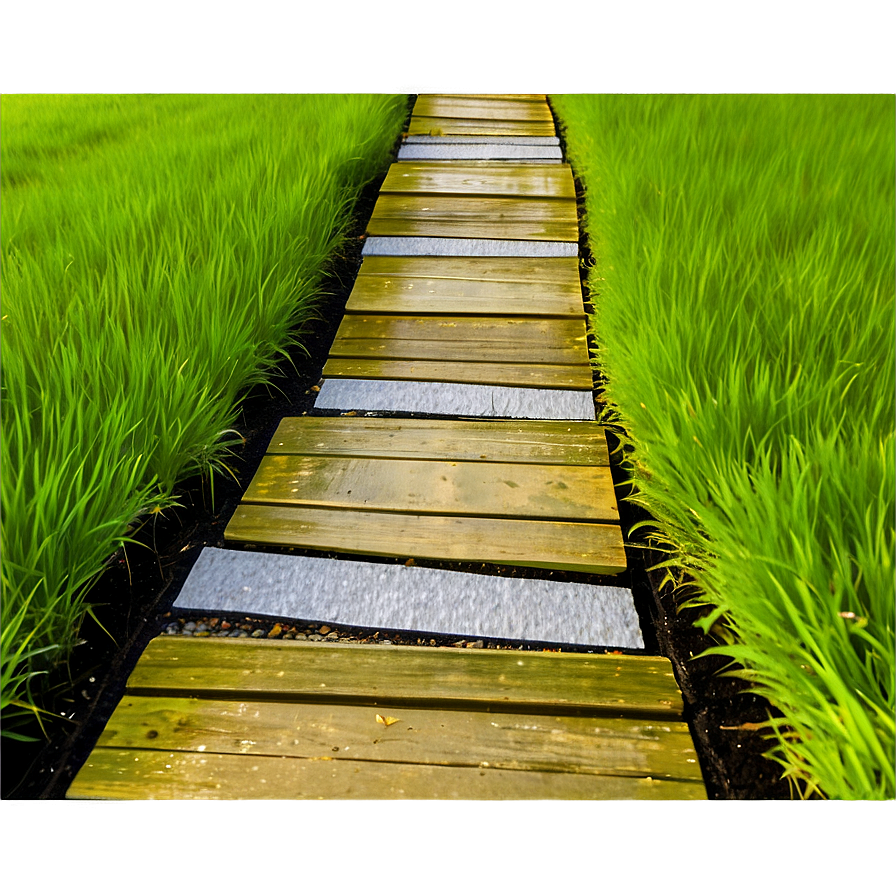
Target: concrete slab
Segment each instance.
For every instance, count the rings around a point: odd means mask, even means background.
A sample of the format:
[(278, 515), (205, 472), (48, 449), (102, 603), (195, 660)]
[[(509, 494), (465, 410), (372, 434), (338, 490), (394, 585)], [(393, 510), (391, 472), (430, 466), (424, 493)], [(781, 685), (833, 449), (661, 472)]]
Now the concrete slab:
[(446, 145), (455, 144), (459, 145), (468, 144), (530, 145), (535, 146), (559, 146), (559, 137), (519, 136), (446, 136), (424, 135), (409, 135), (404, 140), (404, 144), (421, 144)]
[(368, 236), (364, 243), (361, 255), (412, 256), (494, 257), (578, 257), (578, 243), (561, 241), (537, 240), (509, 240), (464, 238)]
[(530, 419), (576, 420), (595, 420), (592, 392), (586, 391), (521, 388), (470, 384), (362, 379), (329, 379), (325, 380), (317, 397), (315, 407), (321, 409), (404, 412), (477, 417), (500, 417)]
[(482, 575), (395, 565), (204, 548), (174, 604), (175, 608), (265, 615), (376, 629), (415, 631), (472, 638), (499, 638), (623, 648), (643, 648), (644, 644), (630, 590), (621, 588)]
[(562, 152), (558, 146), (514, 145), (504, 144), (437, 145), (427, 144), (405, 144), (399, 149), (398, 160), (431, 159), (490, 159), (494, 160), (505, 159), (521, 159), (562, 160)]

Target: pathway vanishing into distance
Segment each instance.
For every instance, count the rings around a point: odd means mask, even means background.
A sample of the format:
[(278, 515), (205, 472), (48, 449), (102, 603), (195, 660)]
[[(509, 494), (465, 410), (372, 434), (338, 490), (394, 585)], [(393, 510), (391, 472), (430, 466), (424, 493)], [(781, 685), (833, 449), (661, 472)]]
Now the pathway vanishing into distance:
[[(323, 371), (324, 379), (312, 416), (284, 418), (225, 533), (234, 550), (204, 549), (175, 603), (175, 608), (264, 615), (362, 627), (596, 648), (593, 654), (159, 636), (150, 643), (128, 681), (126, 693), (68, 793), (69, 798), (220, 798), (703, 799), (706, 793), (669, 660), (647, 656), (630, 590), (612, 585), (553, 580), (527, 570), (564, 570), (608, 578), (626, 571), (626, 558), (603, 429), (596, 424), (580, 281), (575, 188), (544, 96), (420, 96), (396, 162), (390, 167), (368, 226), (360, 271)], [(428, 560), (494, 565), (490, 575), (425, 566)], [(274, 552), (279, 548), (335, 553), (339, 559)]]

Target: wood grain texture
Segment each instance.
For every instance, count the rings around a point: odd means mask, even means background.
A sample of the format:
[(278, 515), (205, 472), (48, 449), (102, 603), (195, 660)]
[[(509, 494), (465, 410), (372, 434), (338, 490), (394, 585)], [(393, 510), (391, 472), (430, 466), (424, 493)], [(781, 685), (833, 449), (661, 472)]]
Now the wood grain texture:
[(505, 283), (541, 284), (581, 296), (578, 257), (541, 258), (396, 256), (364, 256), (359, 275), (373, 275), (419, 279), (478, 281), (498, 284)]
[(450, 383), (564, 390), (593, 390), (593, 378), (590, 366), (584, 365), (528, 364), (511, 363), (465, 362), (461, 364), (451, 361), (330, 358), (323, 368), (323, 378), (368, 379)]
[(570, 166), (565, 164), (540, 164), (518, 165), (502, 162), (473, 163), (426, 161), (405, 161), (392, 164), (380, 189), (381, 193), (412, 193), (554, 198), (575, 199), (575, 188)]
[(405, 459), (435, 459), (445, 461), (472, 461), (600, 466), (607, 466), (609, 461), (605, 430), (594, 422), (540, 421), (479, 421), (349, 417), (304, 417), (283, 417), (267, 449), (267, 454), (293, 454)]
[(457, 650), (377, 645), (212, 639), (160, 636), (150, 642), (127, 682), (128, 694), (146, 696), (176, 696), (247, 700), (256, 695), (285, 701), (365, 704), (371, 706), (416, 706), (446, 709), (477, 709), (482, 711), (547, 714), (591, 714), (680, 721), (684, 706), (669, 661), (662, 657), (483, 650)]
[(366, 231), (373, 236), (417, 236), (578, 242), (578, 229), (575, 201), (565, 199), (478, 197), (401, 194), (380, 194)]
[[(162, 696), (124, 696), (96, 745), (120, 750), (138, 749), (302, 758), (328, 758), (465, 767), (485, 767), (529, 771), (547, 771), (701, 781), (699, 765), (685, 721), (649, 721), (613, 718), (476, 712), (403, 707), (211, 700)], [(377, 721), (377, 715), (400, 720), (387, 727)]]
[(512, 282), (494, 282), (453, 279), (424, 279), (413, 277), (367, 275), (362, 272), (357, 278), (346, 306), (346, 313), (451, 316), (463, 315), (480, 316), (489, 315), (513, 317), (530, 316), (584, 319), (584, 309), (579, 283), (555, 284)]
[(554, 522), (536, 520), (379, 513), (289, 506), (240, 504), (225, 530), (226, 541), (272, 546), (297, 547), (361, 555), (471, 562), (613, 575), (626, 571), (627, 562), (621, 531), (618, 525)]
[(408, 135), (460, 136), (464, 135), (479, 136), (531, 136), (554, 137), (556, 133), (553, 122), (531, 122), (491, 119), (461, 119), (413, 115), (409, 124)]
[(703, 783), (625, 777), (532, 772), (338, 760), (255, 757), (200, 753), (165, 753), (154, 751), (130, 751), (101, 748), (93, 751), (68, 791), (69, 799), (315, 799), (548, 800), (628, 800), (632, 799), (661, 800), (706, 799)]
[(595, 467), (430, 460), (289, 455), (265, 455), (244, 495), (243, 502), (410, 513), (605, 522), (619, 520), (610, 468)]
[(513, 121), (546, 123), (553, 129), (553, 117), (546, 101), (539, 102), (527, 99), (488, 97), (472, 97), (441, 95), (420, 95), (416, 100), (413, 111), (413, 117), (490, 120), (495, 119)]
[(330, 358), (375, 358), (405, 360), (425, 360), (554, 364), (590, 366), (584, 320), (480, 317), (409, 317), (394, 315), (351, 314), (343, 318), (329, 353)]

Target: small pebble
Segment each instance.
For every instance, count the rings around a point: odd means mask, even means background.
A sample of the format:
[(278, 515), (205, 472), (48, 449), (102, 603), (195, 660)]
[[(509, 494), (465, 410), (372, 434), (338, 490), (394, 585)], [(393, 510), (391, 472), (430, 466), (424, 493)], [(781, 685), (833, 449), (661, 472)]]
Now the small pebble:
[(228, 630), (232, 629), (232, 624), (226, 620), (220, 623), (220, 628), (225, 631)]
[(251, 638), (260, 638), (265, 636), (265, 633), (263, 629), (256, 629), (251, 632)]
[(242, 638), (247, 638), (249, 637), (249, 633), (243, 630), (240, 630), (237, 635), (237, 637)]
[(312, 641), (322, 641), (323, 639), (322, 635), (317, 634), (313, 634), (308, 636), (307, 640)]
[(322, 635), (327, 635), (332, 631), (330, 627), (326, 625), (319, 626), (319, 633)]
[(476, 641), (467, 643), (466, 646), (468, 648), (481, 649), (484, 647), (484, 643), (481, 639)]
[(165, 630), (167, 634), (177, 634), (179, 631), (179, 625), (176, 623), (172, 623), (167, 626)]
[(326, 636), (326, 640), (331, 641), (333, 641), (338, 640), (339, 636), (337, 632), (332, 631)]
[(386, 639), (379, 642), (380, 643), (384, 645), (391, 645), (393, 641)]
[(185, 623), (183, 627), (183, 631), (192, 633), (196, 628), (196, 623), (192, 621)]
[(308, 640), (308, 636), (305, 634), (300, 632), (295, 634), (295, 640), (298, 640), (303, 641)]
[(209, 631), (209, 626), (204, 623), (199, 623), (195, 628), (195, 632), (205, 632)]
[(281, 635), (282, 631), (282, 627), (279, 623), (275, 623), (267, 635), (268, 638), (276, 638)]
[(291, 640), (296, 638), (296, 635), (292, 632), (285, 632), (283, 635), (283, 639), (286, 640)]

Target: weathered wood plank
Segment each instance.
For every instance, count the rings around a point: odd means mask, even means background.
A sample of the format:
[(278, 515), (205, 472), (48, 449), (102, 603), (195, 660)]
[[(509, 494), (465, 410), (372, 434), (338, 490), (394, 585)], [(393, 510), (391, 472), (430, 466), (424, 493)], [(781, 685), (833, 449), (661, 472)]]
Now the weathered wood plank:
[(404, 315), (479, 315), (560, 317), (584, 319), (583, 299), (578, 279), (552, 283), (512, 281), (491, 281), (366, 274), (363, 264), (346, 305), (347, 313), (384, 313)]
[(564, 292), (571, 292), (582, 298), (577, 257), (541, 258), (396, 256), (365, 256), (360, 269), (360, 275), (380, 275), (386, 277), (397, 277), (438, 280), (480, 281), (497, 284), (507, 282), (531, 285), (540, 284), (553, 287)]
[(619, 520), (610, 468), (595, 467), (428, 460), (408, 460), (292, 455), (265, 455), (244, 495), (243, 502), (383, 511), (402, 513), (526, 518), (600, 522)]
[(368, 234), (374, 236), (416, 236), (559, 241), (578, 242), (578, 225), (574, 200), (534, 198), (527, 199), (403, 194), (380, 194), (368, 225)]
[(626, 716), (640, 720), (682, 719), (683, 703), (669, 661), (661, 657), (482, 650), (456, 650), (376, 645), (211, 639), (159, 636), (150, 642), (127, 682), (128, 693), (145, 696), (161, 695), (248, 700), (262, 697), (284, 701), (362, 704), (372, 706), (416, 706), (430, 708), (542, 714), (584, 714)]
[(330, 358), (380, 358), (402, 360), (425, 360), (590, 365), (584, 320), (463, 317), (428, 317), (380, 316), (353, 314), (343, 318), (329, 353)]
[(554, 122), (528, 122), (508, 120), (458, 119), (420, 116), (414, 115), (409, 123), (408, 135), (419, 135), (451, 136), (460, 135), (493, 136), (556, 136)]
[(93, 751), (68, 791), (69, 799), (431, 799), (494, 800), (501, 799), (678, 800), (707, 798), (702, 783), (624, 777), (480, 769), (339, 760), (254, 757), (200, 753), (113, 750), (102, 748)]
[(570, 166), (565, 164), (543, 164), (515, 165), (511, 163), (491, 162), (479, 165), (456, 162), (420, 161), (405, 161), (392, 164), (380, 190), (381, 193), (411, 193), (481, 195), (530, 198), (534, 197), (575, 199), (575, 187)]
[(595, 423), (571, 421), (492, 421), (436, 420), (348, 417), (304, 417), (283, 417), (267, 449), (267, 454), (292, 454), (404, 459), (436, 459), (446, 461), (474, 461), (601, 466), (607, 466), (609, 461), (605, 430)]
[(548, 522), (539, 520), (377, 513), (288, 506), (240, 504), (225, 530), (226, 541), (285, 547), (297, 547), (369, 556), (406, 557), (551, 569), (611, 575), (625, 571), (627, 563), (620, 526), (586, 523)]
[(444, 361), (340, 358), (329, 358), (323, 369), (324, 378), (396, 380), (486, 385), (563, 390), (593, 390), (593, 379), (590, 365), (574, 365), (534, 364)]
[[(114, 749), (143, 749), (302, 758), (333, 758), (363, 761), (498, 768), (521, 771), (547, 771), (701, 781), (700, 769), (686, 722), (652, 721), (594, 717), (527, 715), (398, 707), (212, 700), (169, 697), (124, 696), (96, 745)], [(377, 720), (378, 716), (400, 720), (386, 727)]]
[(474, 97), (439, 95), (419, 95), (413, 109), (413, 117), (435, 118), (503, 120), (512, 121), (548, 123), (553, 130), (553, 118), (546, 101), (538, 101), (491, 97)]
[(569, 346), (584, 352), (586, 341), (586, 327), (584, 319), (541, 319), (505, 317), (420, 317), (393, 315), (352, 314), (344, 317), (337, 332), (336, 339), (367, 338), (384, 338), (402, 340), (432, 340), (440, 342), (466, 343), (471, 340), (510, 345), (527, 354), (536, 344)]
[(478, 94), (474, 95), (457, 93), (451, 94), (425, 94), (425, 96), (441, 97), (445, 97), (453, 99), (471, 99), (475, 100), (484, 99), (509, 100), (537, 102), (546, 102), (547, 95), (525, 94)]

